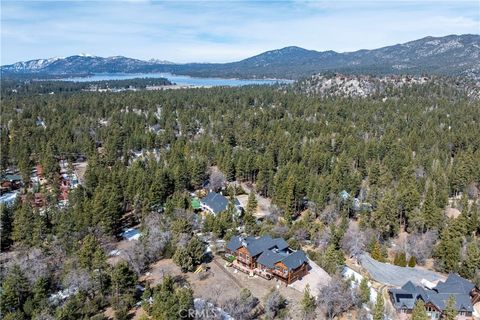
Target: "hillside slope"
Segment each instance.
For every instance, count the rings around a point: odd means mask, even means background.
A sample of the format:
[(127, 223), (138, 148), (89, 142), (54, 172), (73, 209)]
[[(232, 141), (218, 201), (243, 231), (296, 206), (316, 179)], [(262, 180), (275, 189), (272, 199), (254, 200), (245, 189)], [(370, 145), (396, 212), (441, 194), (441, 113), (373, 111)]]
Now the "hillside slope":
[(152, 60), (146, 61), (119, 56), (106, 58), (93, 56), (77, 55), (64, 58), (41, 59), (1, 66), (2, 75), (63, 75), (101, 73), (137, 73), (168, 72), (194, 76), (219, 77), (258, 78), (285, 78), (296, 79), (322, 72), (340, 72), (346, 74), (370, 74), (374, 75), (405, 74), (417, 75), (428, 74), (463, 76), (480, 80), (480, 35), (450, 35), (443, 37), (428, 37), (402, 44), (398, 44), (377, 49), (340, 53), (333, 51), (318, 52), (293, 46), (270, 51), (236, 62), (220, 64), (210, 63), (197, 63), (175, 64)]

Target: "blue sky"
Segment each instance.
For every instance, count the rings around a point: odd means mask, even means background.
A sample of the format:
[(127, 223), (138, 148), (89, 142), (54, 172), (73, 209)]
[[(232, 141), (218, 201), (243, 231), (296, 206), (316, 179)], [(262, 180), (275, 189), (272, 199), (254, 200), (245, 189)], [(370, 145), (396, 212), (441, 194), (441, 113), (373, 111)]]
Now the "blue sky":
[(239, 60), (265, 51), (294, 45), (316, 50), (354, 51), (360, 49), (370, 49), (413, 40), (430, 35), (441, 36), (451, 34), (480, 33), (480, 1), (368, 1), (159, 1), (132, 0), (128, 1), (17, 1), (1, 0), (1, 65), (36, 58), (45, 58), (85, 53), (101, 56), (121, 55), (143, 59), (153, 58), (178, 62), (223, 62)]

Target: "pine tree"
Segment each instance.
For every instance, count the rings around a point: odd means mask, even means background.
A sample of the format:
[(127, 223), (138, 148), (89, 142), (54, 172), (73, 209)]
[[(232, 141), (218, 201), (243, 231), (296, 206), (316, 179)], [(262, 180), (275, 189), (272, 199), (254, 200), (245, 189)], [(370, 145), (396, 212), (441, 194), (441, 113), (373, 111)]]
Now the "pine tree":
[(394, 197), (391, 192), (388, 192), (380, 202), (377, 209), (372, 213), (372, 224), (378, 232), (379, 231), (383, 238), (386, 238), (398, 232), (399, 225), (398, 220), (396, 215), (398, 211)]
[(254, 215), (256, 212), (258, 202), (257, 201), (256, 196), (256, 192), (255, 188), (252, 188), (248, 197), (248, 199), (246, 211), (251, 214)]
[(3, 278), (0, 294), (0, 312), (4, 314), (21, 310), (24, 303), (29, 295), (29, 285), (28, 280), (23, 272), (18, 265), (14, 265), (9, 271), (4, 279)]
[(428, 187), (422, 209), (423, 220), (425, 221), (425, 228), (429, 230), (438, 229), (442, 225), (443, 221), (443, 214), (440, 208), (437, 207), (435, 198), (436, 200), (435, 190), (432, 182), (430, 182)]
[(196, 265), (201, 264), (204, 256), (205, 251), (205, 247), (204, 243), (201, 242), (197, 236), (192, 237), (192, 238), (187, 245), (187, 250), (192, 259), (194, 265)]
[(119, 225), (120, 220), (122, 213), (122, 205), (121, 198), (122, 194), (117, 185), (113, 183), (108, 183), (104, 186), (100, 186), (95, 189), (95, 193), (93, 199), (92, 208), (94, 220), (93, 223), (98, 223), (107, 234), (115, 234)]
[(255, 235), (257, 234), (259, 230), (259, 226), (258, 226), (255, 218), (251, 213), (247, 211), (244, 216), (243, 218), (243, 222), (245, 227), (245, 232), (250, 235)]
[(285, 185), (284, 212), (284, 218), (289, 225), (292, 221), (295, 213), (295, 181), (293, 175), (290, 175), (287, 179)]
[(373, 320), (383, 320), (385, 316), (385, 310), (384, 300), (383, 296), (381, 292), (378, 292), (375, 307), (374, 305), (373, 316)]
[(302, 309), (304, 314), (304, 318), (307, 319), (313, 318), (315, 316), (315, 312), (316, 304), (315, 297), (310, 294), (310, 288), (308, 284), (305, 288), (303, 297), (301, 303)]
[(429, 318), (427, 314), (423, 300), (419, 299), (418, 299), (415, 304), (413, 309), (412, 314), (411, 320), (429, 320)]
[(113, 267), (111, 271), (111, 279), (113, 292), (115, 299), (115, 304), (119, 306), (121, 295), (131, 295), (136, 291), (135, 286), (137, 281), (137, 277), (133, 270), (131, 270), (126, 262), (120, 262)]
[(182, 272), (186, 272), (191, 271), (193, 270), (194, 264), (193, 260), (191, 256), (186, 248), (179, 247), (175, 252), (175, 253), (173, 257), (173, 261), (181, 268)]
[(379, 241), (378, 240), (374, 242), (371, 252), (371, 257), (376, 260), (382, 262), (386, 261), (385, 260), (382, 251), (382, 247)]
[(409, 221), (415, 214), (415, 208), (419, 206), (420, 199), (420, 195), (417, 189), (415, 182), (411, 176), (405, 176), (400, 182), (398, 189), (398, 202), (400, 209), (402, 212), (402, 219), (406, 220), (408, 227), (409, 225)]
[(393, 264), (397, 266), (399, 265), (399, 253), (398, 251), (396, 252), (395, 253)]
[(440, 240), (435, 250), (435, 255), (439, 260), (443, 270), (446, 272), (454, 272), (458, 271), (460, 260), (461, 244), (461, 240), (453, 229), (454, 229), (455, 223), (452, 223), (443, 230), (441, 235)]
[(0, 236), (0, 248), (2, 252), (9, 248), (12, 243), (12, 236), (14, 216), (14, 212), (13, 207), (7, 207), (0, 203), (0, 231), (1, 229)]
[(480, 249), (478, 245), (475, 241), (473, 241), (467, 245), (466, 256), (464, 260), (461, 265), (460, 274), (464, 277), (472, 280), (474, 279), (476, 270), (480, 269)]
[(345, 262), (343, 253), (339, 250), (336, 247), (334, 243), (331, 243), (323, 254), (321, 259), (320, 260), (320, 264), (322, 268), (330, 274), (334, 274), (338, 269), (340, 266), (344, 265)]
[(406, 255), (404, 251), (402, 251), (399, 253), (398, 264), (398, 265), (402, 267), (406, 267), (407, 263), (406, 259)]
[(15, 242), (19, 242), (28, 246), (33, 246), (33, 234), (35, 226), (35, 213), (32, 208), (30, 204), (33, 196), (28, 193), (24, 202), (19, 208), (15, 210), (13, 222), (13, 227), (12, 238)]
[(232, 156), (226, 157), (225, 162), (226, 163), (225, 166), (226, 177), (227, 181), (234, 181), (236, 177), (235, 165), (232, 157), (230, 157)]
[(156, 174), (151, 184), (147, 194), (147, 203), (146, 205), (148, 210), (158, 211), (165, 202), (169, 194), (168, 190), (173, 189), (173, 185), (168, 176), (165, 172), (161, 172)]
[(368, 303), (370, 300), (370, 289), (368, 285), (368, 279), (365, 277), (363, 277), (359, 285), (359, 293), (360, 301), (363, 303)]
[(80, 266), (90, 271), (94, 270), (94, 265), (93, 265), (95, 254), (98, 250), (102, 250), (99, 245), (97, 241), (93, 235), (87, 235), (83, 240), (80, 248), (77, 254)]
[(442, 319), (445, 320), (456, 320), (457, 313), (456, 306), (456, 301), (454, 296), (452, 294), (447, 300), (445, 306)]
[(416, 260), (415, 256), (410, 256), (410, 258), (408, 262), (408, 266), (413, 268), (414, 267), (416, 266)]

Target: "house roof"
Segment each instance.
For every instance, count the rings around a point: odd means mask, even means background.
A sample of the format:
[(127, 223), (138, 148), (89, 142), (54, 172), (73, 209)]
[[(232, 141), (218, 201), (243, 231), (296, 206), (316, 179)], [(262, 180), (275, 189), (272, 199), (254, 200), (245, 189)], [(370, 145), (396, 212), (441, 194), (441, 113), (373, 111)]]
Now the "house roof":
[(2, 178), (3, 181), (20, 181), (22, 179), (20, 175), (16, 174), (8, 174), (3, 177)]
[(276, 243), (275, 239), (273, 239), (269, 236), (263, 236), (259, 238), (251, 237), (242, 238), (244, 237), (235, 237), (228, 243), (232, 242), (235, 244), (235, 248), (232, 250), (236, 250), (242, 246), (246, 248), (248, 252), (251, 256), (256, 256), (266, 250), (275, 247)]
[(306, 256), (304, 252), (300, 250), (299, 250), (292, 253), (283, 259), (282, 262), (290, 271), (299, 267), (304, 263), (308, 261)]
[(196, 210), (201, 208), (200, 200), (196, 198), (194, 198), (191, 200), (191, 204), (192, 208)]
[(441, 293), (458, 294), (470, 294), (471, 290), (475, 287), (474, 284), (467, 280), (454, 273), (450, 273), (446, 281), (444, 282), (439, 282), (435, 288), (435, 290)]
[[(228, 206), (228, 199), (224, 196), (218, 193), (214, 192), (209, 192), (206, 197), (202, 200), (203, 203), (210, 208), (216, 214), (226, 210)], [(236, 206), (240, 206), (240, 202), (235, 197), (234, 203)]]
[(272, 269), (277, 262), (282, 262), (289, 270), (298, 268), (299, 266), (308, 261), (304, 252), (300, 250), (298, 251), (293, 251), (289, 249), (286, 241), (282, 238), (276, 238), (274, 239), (269, 236), (263, 236), (259, 238), (251, 237), (241, 238), (243, 237), (235, 236), (227, 244), (227, 249), (234, 251), (242, 247), (246, 248), (251, 257), (259, 255), (257, 262)]
[(285, 257), (276, 252), (275, 252), (271, 250), (265, 250), (259, 257), (257, 261), (259, 263), (269, 268), (273, 269), (276, 263), (280, 261)]
[(435, 288), (431, 289), (424, 288), (420, 286), (415, 285), (410, 281), (406, 283), (399, 289), (391, 289), (389, 290), (395, 300), (393, 302), (396, 308), (405, 308), (412, 309), (417, 299), (422, 299), (426, 303), (430, 302), (435, 305), (438, 309), (443, 310), (445, 309), (447, 300), (450, 296), (454, 296), (457, 310), (468, 311), (474, 311), (469, 293), (474, 288), (474, 284), (456, 274), (451, 273), (445, 282), (439, 282)]

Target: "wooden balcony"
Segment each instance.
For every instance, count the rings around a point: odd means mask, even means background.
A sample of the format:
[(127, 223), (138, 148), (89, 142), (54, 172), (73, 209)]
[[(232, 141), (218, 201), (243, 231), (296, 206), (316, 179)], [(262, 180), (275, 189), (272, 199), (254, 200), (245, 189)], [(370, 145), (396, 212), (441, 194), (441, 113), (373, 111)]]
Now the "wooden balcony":
[(256, 268), (254, 271), (254, 273), (265, 279), (269, 280), (274, 276), (269, 271)]
[(274, 269), (270, 271), (272, 272), (270, 273), (272, 273), (283, 278), (288, 278), (288, 271), (283, 271)]

